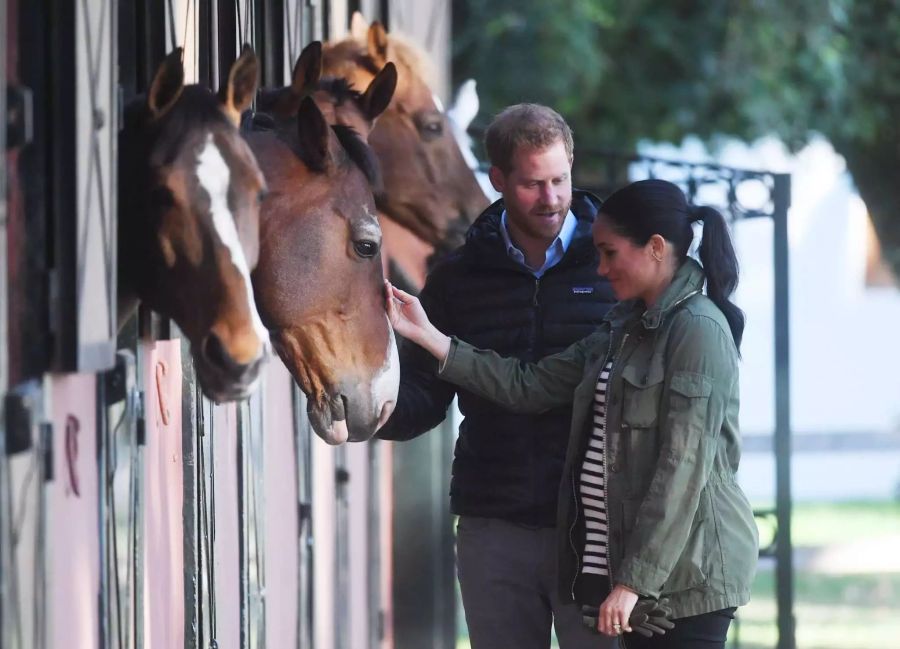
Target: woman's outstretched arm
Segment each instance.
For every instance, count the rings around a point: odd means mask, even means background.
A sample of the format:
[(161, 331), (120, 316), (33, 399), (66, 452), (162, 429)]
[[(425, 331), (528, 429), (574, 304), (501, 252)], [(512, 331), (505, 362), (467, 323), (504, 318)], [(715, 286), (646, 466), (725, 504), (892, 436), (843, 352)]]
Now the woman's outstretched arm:
[(525, 412), (540, 412), (572, 402), (574, 390), (582, 379), (586, 360), (591, 350), (597, 348), (605, 334), (598, 332), (574, 344), (560, 353), (547, 357), (536, 363), (526, 363), (514, 358), (504, 358), (492, 351), (477, 349), (457, 339), (448, 337), (433, 326), (416, 298), (386, 283), (388, 294), (388, 314), (396, 332), (426, 349), (440, 361), (439, 376), (445, 380), (465, 388), (510, 409)]

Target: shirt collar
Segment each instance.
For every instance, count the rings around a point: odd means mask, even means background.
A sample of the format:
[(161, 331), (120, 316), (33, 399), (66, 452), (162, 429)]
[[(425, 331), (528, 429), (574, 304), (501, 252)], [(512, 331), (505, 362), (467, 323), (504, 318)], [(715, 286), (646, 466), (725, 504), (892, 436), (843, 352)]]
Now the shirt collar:
[[(545, 270), (559, 261), (568, 249), (574, 237), (577, 226), (577, 220), (570, 208), (567, 213), (559, 233), (547, 250), (547, 258), (541, 270)], [(513, 243), (509, 234), (507, 220), (507, 213), (504, 209), (501, 215), (501, 233), (507, 254), (524, 265), (525, 264), (524, 255)]]

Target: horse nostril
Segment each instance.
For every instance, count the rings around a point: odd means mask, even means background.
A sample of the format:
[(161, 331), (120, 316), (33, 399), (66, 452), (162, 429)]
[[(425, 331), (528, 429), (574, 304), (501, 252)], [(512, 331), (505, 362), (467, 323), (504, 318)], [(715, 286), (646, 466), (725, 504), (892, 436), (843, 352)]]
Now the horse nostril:
[(204, 357), (211, 365), (224, 372), (231, 374), (236, 374), (243, 373), (255, 363), (242, 364), (234, 360), (226, 349), (221, 340), (215, 333), (210, 333), (204, 340), (202, 347), (202, 352)]

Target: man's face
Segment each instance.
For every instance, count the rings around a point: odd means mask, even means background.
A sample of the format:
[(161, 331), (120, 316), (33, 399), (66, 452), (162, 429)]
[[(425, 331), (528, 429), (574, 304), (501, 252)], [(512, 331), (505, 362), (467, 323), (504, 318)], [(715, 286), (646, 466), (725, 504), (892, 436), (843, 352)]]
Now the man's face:
[(559, 140), (544, 149), (521, 147), (514, 153), (508, 175), (495, 166), (490, 169), (490, 178), (495, 188), (502, 193), (511, 229), (528, 237), (550, 243), (558, 235), (571, 204), (572, 193), (571, 178), (571, 162), (568, 158), (563, 140)]

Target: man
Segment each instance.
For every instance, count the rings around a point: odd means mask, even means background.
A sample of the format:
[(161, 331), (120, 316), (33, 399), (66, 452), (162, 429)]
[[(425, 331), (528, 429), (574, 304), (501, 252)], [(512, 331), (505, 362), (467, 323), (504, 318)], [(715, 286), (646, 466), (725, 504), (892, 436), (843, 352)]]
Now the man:
[[(588, 192), (571, 190), (573, 143), (570, 128), (555, 111), (540, 105), (520, 104), (503, 110), (486, 130), (485, 143), (491, 165), (490, 182), (503, 196), (480, 216), (468, 232), (465, 244), (434, 268), (419, 298), (436, 327), (476, 346), (532, 361), (562, 350), (592, 332), (615, 301), (610, 286), (595, 273), (599, 261), (591, 237), (591, 225), (601, 203)], [(464, 417), (456, 446), (451, 485), (451, 510), (460, 517), (457, 532), (458, 573), (472, 649), (548, 649), (553, 622), (561, 649), (608, 649), (615, 642), (582, 626), (580, 609), (560, 598), (556, 585), (556, 498), (565, 457), (571, 414), (568, 406), (533, 417), (510, 412), (465, 391), (459, 391), (459, 408)], [(408, 440), (436, 427), (445, 417), (456, 388), (436, 378), (434, 360), (416, 345), (405, 345), (401, 353), (401, 386), (396, 410), (377, 437), (392, 440)]]

